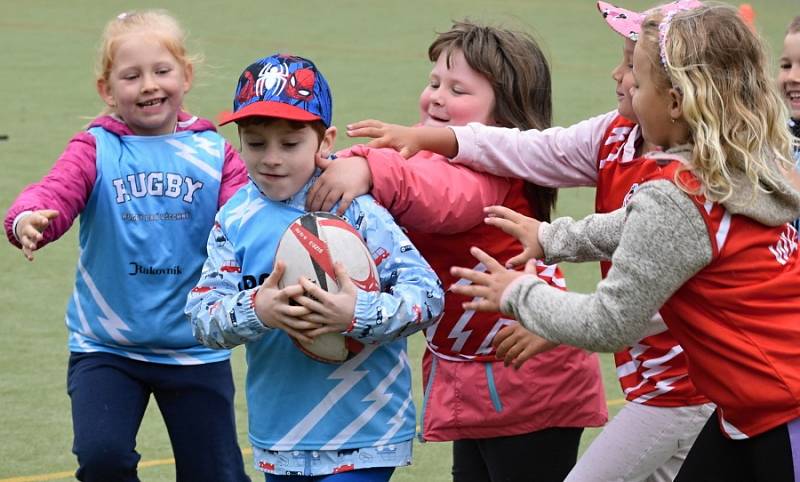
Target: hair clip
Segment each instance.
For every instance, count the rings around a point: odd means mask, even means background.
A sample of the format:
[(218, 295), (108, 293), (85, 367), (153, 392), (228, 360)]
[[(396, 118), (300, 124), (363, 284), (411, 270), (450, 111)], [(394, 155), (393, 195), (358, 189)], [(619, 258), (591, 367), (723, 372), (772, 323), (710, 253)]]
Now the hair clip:
[(119, 14), (118, 14), (116, 18), (119, 20), (123, 20), (129, 16), (129, 13), (127, 12), (123, 12)]

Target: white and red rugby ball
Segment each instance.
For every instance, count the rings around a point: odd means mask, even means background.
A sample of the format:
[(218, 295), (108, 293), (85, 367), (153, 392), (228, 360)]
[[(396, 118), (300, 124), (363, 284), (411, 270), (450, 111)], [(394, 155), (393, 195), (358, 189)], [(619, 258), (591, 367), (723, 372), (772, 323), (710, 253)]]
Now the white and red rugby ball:
[[(286, 269), (279, 284), (279, 288), (297, 283), (300, 277), (306, 277), (328, 292), (335, 293), (340, 289), (334, 271), (334, 263), (339, 262), (343, 264), (354, 284), (362, 290), (376, 292), (381, 290), (377, 268), (367, 247), (358, 232), (342, 218), (326, 212), (306, 213), (292, 222), (281, 237), (275, 256), (275, 262), (280, 260), (285, 263)], [(308, 356), (319, 361), (329, 363), (342, 363), (361, 351), (364, 345), (354, 339), (338, 333), (330, 333), (318, 337), (311, 343), (305, 343), (292, 338), (297, 347)]]

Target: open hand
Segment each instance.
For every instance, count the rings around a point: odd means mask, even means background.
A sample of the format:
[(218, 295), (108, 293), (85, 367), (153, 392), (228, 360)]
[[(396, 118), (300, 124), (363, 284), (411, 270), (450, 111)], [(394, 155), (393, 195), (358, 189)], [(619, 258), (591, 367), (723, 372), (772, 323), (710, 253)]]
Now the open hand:
[[(518, 277), (526, 273), (507, 269), (495, 259), (477, 247), (472, 247), (469, 252), (488, 269), (485, 273), (468, 268), (458, 267), (452, 267), (450, 271), (453, 276), (469, 280), (472, 284), (464, 285), (452, 284), (449, 289), (458, 294), (475, 298), (471, 301), (462, 303), (464, 310), (490, 311), (500, 311), (500, 301), (505, 288)], [(531, 268), (535, 270), (535, 266)]]
[(523, 215), (504, 206), (490, 206), (483, 209), (489, 216), (485, 219), (485, 223), (499, 228), (508, 234), (519, 240), (523, 247), (523, 252), (506, 261), (506, 267), (510, 268), (523, 264), (532, 259), (542, 258), (544, 255), (543, 249), (538, 238), (538, 233), (541, 222), (533, 218)]
[(329, 163), (324, 171), (309, 189), (306, 200), (306, 210), (311, 212), (318, 211), (329, 211), (338, 202), (337, 215), (342, 216), (355, 197), (368, 193), (372, 186), (372, 178), (370, 169), (366, 159), (362, 157), (355, 156), (339, 158)]
[(423, 149), (419, 144), (415, 132), (415, 128), (392, 124), (385, 123), (381, 121), (369, 119), (347, 125), (347, 135), (350, 137), (369, 137), (374, 139), (367, 144), (368, 147), (381, 148), (391, 148), (396, 150), (405, 158), (409, 158), (418, 152)]
[(254, 308), (257, 315), (264, 325), (269, 327), (284, 330), (289, 336), (310, 344), (313, 340), (313, 336), (308, 335), (310, 330), (318, 329), (320, 325), (302, 319), (303, 316), (308, 315), (309, 310), (302, 306), (291, 305), (291, 300), (303, 293), (303, 287), (297, 284), (287, 286), (281, 289), (277, 286), (285, 271), (285, 263), (279, 260), (269, 277), (264, 281), (256, 294)]
[(496, 351), (496, 357), (504, 361), (505, 366), (513, 365), (515, 369), (519, 369), (523, 363), (535, 355), (549, 350), (559, 345), (549, 341), (528, 330), (518, 323), (504, 327), (500, 330), (492, 341), (492, 345)]
[(57, 217), (60, 213), (56, 210), (47, 209), (34, 211), (21, 219), (16, 226), (16, 235), (22, 247), (23, 255), (30, 261), (34, 260), (33, 252), (37, 250), (39, 245), (43, 238), (42, 234), (49, 225), (51, 220)]

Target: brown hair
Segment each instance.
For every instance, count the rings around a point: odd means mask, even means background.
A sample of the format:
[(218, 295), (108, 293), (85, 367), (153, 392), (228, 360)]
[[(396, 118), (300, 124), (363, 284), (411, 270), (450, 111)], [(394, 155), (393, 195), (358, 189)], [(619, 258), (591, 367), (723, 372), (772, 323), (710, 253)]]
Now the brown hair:
[[(450, 58), (454, 50), (461, 50), (469, 66), (488, 80), (492, 86), (495, 97), (493, 116), (498, 126), (514, 127), (524, 130), (549, 128), (552, 120), (551, 79), (548, 61), (535, 40), (528, 34), (496, 27), (480, 25), (468, 20), (456, 21), (449, 31), (439, 34), (428, 49), (429, 59), (435, 63), (441, 54), (447, 55), (447, 65), (450, 66)], [(557, 197), (557, 190), (525, 182), (524, 192), (535, 218), (548, 222)]]
[(747, 26), (734, 8), (724, 5), (712, 4), (675, 14), (668, 26), (662, 53), (659, 32), (663, 19), (660, 13), (647, 16), (642, 27), (642, 36), (638, 44), (650, 57), (657, 87), (663, 89), (674, 88), (680, 93), (683, 118), (688, 124), (693, 146), (689, 168), (701, 182), (700, 193), (711, 201), (722, 202), (733, 194), (732, 170), (745, 172), (753, 188), (766, 191), (781, 185), (778, 178), (792, 169), (789, 131), (785, 128), (786, 108), (770, 76), (764, 42)]
[(798, 15), (791, 21), (787, 29), (786, 35), (791, 34), (800, 33), (800, 15)]

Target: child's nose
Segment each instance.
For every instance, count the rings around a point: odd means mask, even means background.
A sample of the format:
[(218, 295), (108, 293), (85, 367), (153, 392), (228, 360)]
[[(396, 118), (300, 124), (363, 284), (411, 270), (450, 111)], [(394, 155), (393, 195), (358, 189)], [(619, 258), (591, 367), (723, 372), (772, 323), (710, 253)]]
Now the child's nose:
[(622, 66), (617, 66), (611, 71), (611, 75), (612, 79), (616, 82), (620, 82), (622, 78), (621, 67)]
[(270, 152), (266, 152), (262, 159), (262, 163), (267, 166), (274, 167), (278, 166), (282, 164), (282, 160), (280, 156), (274, 153)]
[(142, 78), (142, 82), (141, 91), (144, 92), (150, 92), (156, 90), (158, 86), (153, 75), (148, 74), (144, 74)]
[(800, 63), (795, 63), (790, 70), (788, 78), (790, 82), (799, 83), (800, 83)]
[(431, 94), (430, 99), (431, 103), (437, 105), (443, 105), (444, 103), (443, 94), (441, 93), (441, 89), (437, 89)]

